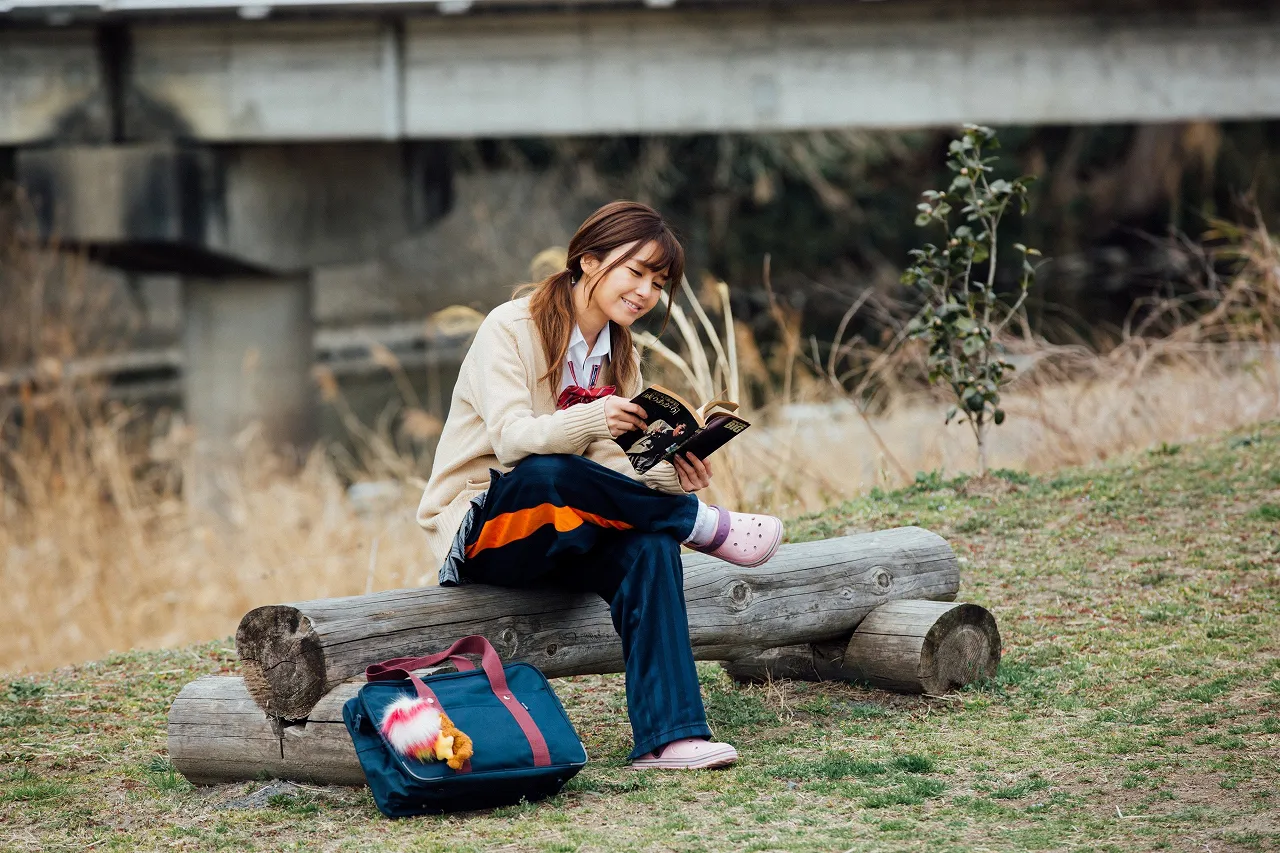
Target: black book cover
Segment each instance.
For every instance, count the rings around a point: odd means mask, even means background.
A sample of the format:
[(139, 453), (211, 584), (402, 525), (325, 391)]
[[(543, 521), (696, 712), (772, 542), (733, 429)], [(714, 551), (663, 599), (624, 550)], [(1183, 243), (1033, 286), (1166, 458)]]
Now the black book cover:
[(749, 426), (748, 422), (736, 415), (714, 411), (704, 425), (697, 410), (676, 393), (656, 385), (645, 389), (633, 401), (645, 409), (648, 428), (644, 431), (636, 430), (619, 436), (614, 439), (628, 455), (636, 471), (643, 474), (662, 461), (667, 461), (677, 453), (691, 452), (700, 458), (705, 458)]

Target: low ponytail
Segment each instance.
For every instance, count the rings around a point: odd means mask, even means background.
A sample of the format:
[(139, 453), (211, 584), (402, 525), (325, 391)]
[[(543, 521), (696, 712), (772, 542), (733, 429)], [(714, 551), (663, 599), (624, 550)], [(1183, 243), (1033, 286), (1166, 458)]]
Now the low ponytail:
[(516, 290), (516, 298), (531, 291), (530, 313), (536, 327), (540, 333), (542, 347), (549, 369), (538, 380), (553, 383), (558, 379), (567, 355), (575, 317), (573, 302), (574, 273), (567, 267), (536, 283), (524, 286)]

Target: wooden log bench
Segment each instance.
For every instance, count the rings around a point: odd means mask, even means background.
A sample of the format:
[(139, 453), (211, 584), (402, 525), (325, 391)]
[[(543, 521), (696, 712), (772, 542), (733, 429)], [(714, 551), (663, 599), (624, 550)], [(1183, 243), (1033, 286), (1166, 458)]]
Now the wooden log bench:
[[(488, 636), (505, 660), (532, 662), (550, 677), (623, 671), (621, 648), (606, 607), (597, 597), (476, 586), (447, 589), (431, 587), (256, 608), (243, 618), (236, 637), (244, 678), (206, 677), (186, 686), (170, 710), (169, 747), (174, 766), (195, 783), (251, 779), (266, 775), (298, 781), (356, 783), (362, 778), (341, 719), (341, 705), (356, 691), (365, 666), (380, 659), (436, 652), (464, 634)], [(994, 674), (1001, 645), (993, 617), (977, 605), (952, 603), (960, 587), (957, 558), (942, 537), (920, 528), (904, 528), (783, 546), (767, 565), (747, 570), (698, 553), (684, 556), (685, 591), (693, 650), (696, 659), (723, 661), (731, 675), (742, 680), (785, 678), (862, 680), (900, 691), (936, 693)]]

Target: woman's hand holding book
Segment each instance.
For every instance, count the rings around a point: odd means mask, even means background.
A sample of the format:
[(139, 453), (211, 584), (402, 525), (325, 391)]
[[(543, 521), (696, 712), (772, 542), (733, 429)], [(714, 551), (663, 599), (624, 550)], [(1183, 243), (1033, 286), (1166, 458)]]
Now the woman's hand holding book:
[(681, 487), (687, 492), (694, 492), (705, 488), (709, 486), (712, 474), (710, 462), (699, 458), (689, 453), (677, 453), (672, 458), (672, 462), (677, 472)]
[(626, 433), (637, 430), (644, 431), (647, 427), (645, 420), (647, 416), (645, 410), (638, 404), (626, 398), (618, 396), (611, 396), (606, 398), (605, 409), (606, 420), (611, 436), (615, 438)]

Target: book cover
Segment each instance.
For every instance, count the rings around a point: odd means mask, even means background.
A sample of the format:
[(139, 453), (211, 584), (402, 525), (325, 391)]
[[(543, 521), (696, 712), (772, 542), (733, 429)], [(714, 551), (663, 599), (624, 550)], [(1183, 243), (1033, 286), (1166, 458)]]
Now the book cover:
[(627, 454), (638, 473), (644, 473), (678, 453), (689, 452), (703, 459), (750, 426), (747, 421), (733, 413), (737, 404), (723, 400), (714, 400), (699, 409), (674, 392), (654, 384), (632, 399), (643, 407), (647, 415), (647, 430), (635, 430), (614, 438)]

